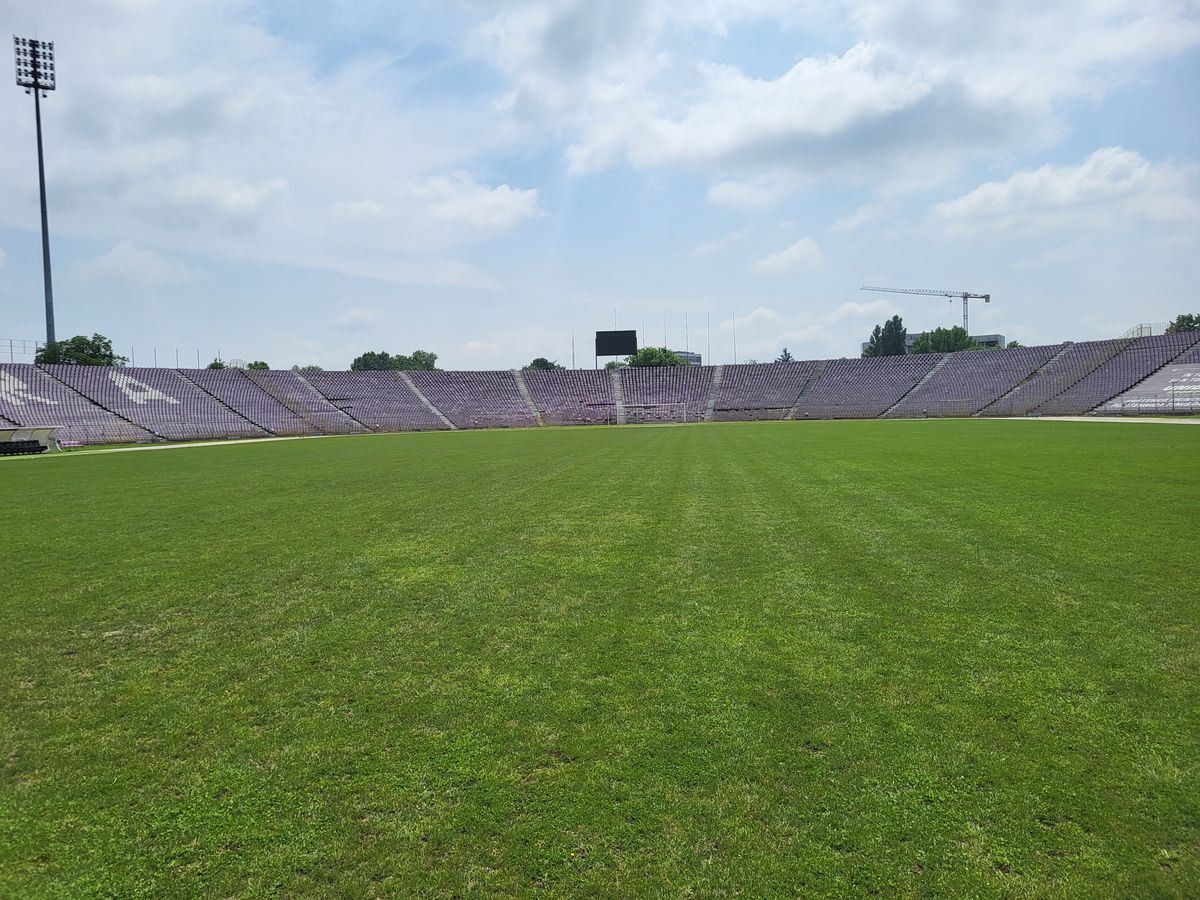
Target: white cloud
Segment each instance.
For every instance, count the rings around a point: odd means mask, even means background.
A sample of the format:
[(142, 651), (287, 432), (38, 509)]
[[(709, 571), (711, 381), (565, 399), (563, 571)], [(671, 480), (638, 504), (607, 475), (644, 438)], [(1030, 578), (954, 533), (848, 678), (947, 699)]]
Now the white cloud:
[(97, 259), (79, 266), (72, 272), (73, 276), (83, 281), (101, 280), (123, 286), (144, 289), (153, 289), (187, 283), (193, 279), (194, 273), (184, 264), (151, 250), (140, 247), (129, 241), (122, 241)]
[[(434, 97), (422, 90), (420, 74), (394, 56), (365, 51), (327, 55), (269, 29), (270, 16), (256, 14), (238, 0), (180, 0), (170, 3), (108, 3), (51, 5), (14, 13), (13, 28), (52, 32), (64, 51), (58, 67), (63, 88), (44, 105), (53, 224), (60, 234), (96, 239), (120, 232), (138, 244), (187, 249), (189, 255), (324, 268), (373, 278), (472, 287), (492, 280), (463, 258), (475, 244), (537, 213), (537, 193), (506, 184), (478, 185), (456, 173), (512, 138), (484, 96)], [(0, 142), (0, 172), (25, 172), (32, 132), (28, 108), (16, 103), (0, 107), (0, 132), (20, 139)], [(0, 178), (0, 223), (23, 228), (36, 219), (37, 192), (26, 177)], [(385, 29), (373, 35), (386, 43), (393, 35)]]
[(482, 230), (500, 231), (541, 214), (537, 189), (516, 189), (506, 184), (493, 187), (476, 183), (463, 172), (448, 176), (435, 176), (413, 182), (408, 189), (409, 193), (424, 205), (430, 215), (439, 221), (463, 225)]
[(852, 213), (837, 219), (830, 227), (830, 231), (837, 233), (843, 233), (855, 231), (865, 225), (877, 222), (894, 214), (896, 209), (895, 204), (886, 202), (862, 205)]
[(892, 302), (883, 299), (867, 302), (846, 302), (841, 304), (830, 314), (829, 318), (836, 321), (852, 318), (858, 318), (881, 315), (888, 316), (892, 314), (896, 308)]
[(729, 232), (721, 237), (698, 245), (690, 252), (693, 257), (705, 256), (727, 248), (743, 240), (750, 231), (747, 227)]
[(333, 204), (332, 211), (335, 217), (344, 221), (383, 219), (386, 213), (385, 209), (376, 201), (369, 199), (362, 199), (353, 201), (338, 201)]
[(484, 341), (476, 340), (472, 340), (463, 343), (460, 348), (461, 353), (471, 356), (475, 356), (484, 353), (488, 349), (488, 345)]
[[(476, 30), (472, 47), (509, 78), (503, 112), (569, 139), (566, 160), (572, 172), (595, 172), (624, 161), (643, 168), (691, 165), (715, 171), (720, 179), (709, 199), (746, 206), (765, 206), (772, 197), (742, 176), (768, 167), (789, 171), (799, 178), (890, 179), (920, 187), (946, 179), (972, 158), (1001, 159), (1015, 150), (1042, 146), (1063, 134), (1062, 105), (1078, 99), (1093, 100), (1143, 67), (1200, 45), (1195, 3), (1184, 0), (1068, 0), (1052, 4), (1030, 0), (988, 5), (952, 0), (843, 0), (833, 4), (789, 3), (778, 0), (707, 0), (702, 4), (663, 0), (616, 0), (603, 4), (574, 0), (530, 0), (507, 8)], [(738, 22), (767, 22), (778, 28), (796, 27), (797, 46), (818, 29), (850, 35), (840, 52), (804, 55), (779, 74), (757, 77), (738, 65), (711, 63), (690, 50), (723, 36)]]
[(804, 237), (779, 251), (756, 260), (751, 266), (752, 271), (764, 274), (781, 274), (799, 269), (808, 270), (819, 268), (823, 262), (823, 257), (816, 243), (810, 238)]
[(783, 320), (783, 316), (776, 310), (770, 307), (758, 306), (748, 314), (721, 321), (719, 328), (724, 330), (731, 331), (736, 327), (744, 332), (776, 328)]
[(342, 330), (361, 330), (374, 327), (380, 320), (379, 311), (372, 308), (353, 308), (345, 311), (334, 320), (334, 326)]
[(783, 185), (766, 180), (759, 179), (755, 181), (743, 181), (729, 180), (716, 183), (708, 189), (707, 197), (710, 203), (740, 210), (753, 210), (770, 208), (780, 202), (786, 194), (787, 190)]
[(1010, 231), (1071, 225), (1086, 228), (1127, 225), (1132, 221), (1193, 226), (1200, 223), (1200, 206), (1194, 188), (1195, 172), (1167, 164), (1155, 164), (1135, 152), (1118, 147), (1099, 149), (1077, 166), (1045, 165), (1035, 169), (1019, 171), (1005, 180), (986, 183), (955, 199), (938, 204), (933, 210), (934, 218), (959, 231), (970, 232), (979, 230)]

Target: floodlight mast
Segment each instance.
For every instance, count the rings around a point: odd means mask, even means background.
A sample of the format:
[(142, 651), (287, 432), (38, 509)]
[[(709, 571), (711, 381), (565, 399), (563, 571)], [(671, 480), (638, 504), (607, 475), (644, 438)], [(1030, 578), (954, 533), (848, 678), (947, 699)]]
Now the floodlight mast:
[(42, 236), (46, 329), (47, 343), (53, 343), (55, 339), (53, 296), (43, 144), (40, 109), (40, 100), (56, 88), (54, 43), (13, 36), (16, 70), (16, 83), (34, 96)]
[(928, 296), (941, 296), (953, 299), (961, 298), (963, 306), (963, 329), (969, 336), (968, 315), (968, 299), (982, 299), (986, 303), (990, 303), (990, 294), (984, 294), (961, 291), (951, 291), (924, 289), (893, 288), (874, 286), (863, 286), (861, 290)]

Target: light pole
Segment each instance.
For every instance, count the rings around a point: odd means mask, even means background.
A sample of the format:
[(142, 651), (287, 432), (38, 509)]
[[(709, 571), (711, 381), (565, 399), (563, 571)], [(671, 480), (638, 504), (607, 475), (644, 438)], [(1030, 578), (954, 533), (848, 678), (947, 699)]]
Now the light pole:
[(14, 44), (17, 85), (34, 95), (40, 196), (47, 344), (55, 343), (53, 299), (43, 147), (40, 108), (40, 100), (56, 88), (54, 44), (50, 42), (14, 37)]

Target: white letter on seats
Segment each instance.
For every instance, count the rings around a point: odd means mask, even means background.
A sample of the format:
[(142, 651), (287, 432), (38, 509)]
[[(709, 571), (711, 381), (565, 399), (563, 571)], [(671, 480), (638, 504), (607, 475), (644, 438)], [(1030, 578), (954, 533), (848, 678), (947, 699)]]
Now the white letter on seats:
[(14, 376), (0, 370), (0, 400), (17, 405), (23, 405), (26, 401), (43, 403), (49, 405), (58, 405), (58, 401), (37, 396), (31, 393), (26, 385)]
[(140, 405), (144, 404), (149, 400), (160, 400), (177, 405), (180, 401), (163, 393), (139, 380), (118, 371), (113, 371), (110, 376), (115, 385), (135, 403)]

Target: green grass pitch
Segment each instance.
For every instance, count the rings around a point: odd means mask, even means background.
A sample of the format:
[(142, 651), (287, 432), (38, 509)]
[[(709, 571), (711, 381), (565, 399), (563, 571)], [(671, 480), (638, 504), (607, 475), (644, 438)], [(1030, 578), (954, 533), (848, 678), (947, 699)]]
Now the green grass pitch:
[(0, 896), (154, 895), (697, 896), (1195, 896), (1200, 893), (1200, 427), (975, 421), (779, 423), (394, 435), (13, 460), (0, 463), (6, 521), (0, 541)]

